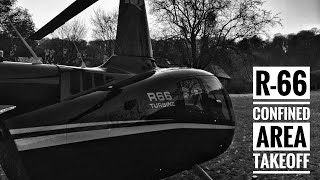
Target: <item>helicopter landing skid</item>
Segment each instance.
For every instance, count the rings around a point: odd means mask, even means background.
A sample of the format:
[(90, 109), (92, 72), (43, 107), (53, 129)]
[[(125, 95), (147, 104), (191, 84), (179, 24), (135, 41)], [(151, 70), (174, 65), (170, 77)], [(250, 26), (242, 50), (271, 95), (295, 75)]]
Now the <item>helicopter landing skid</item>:
[(202, 180), (213, 180), (206, 171), (202, 169), (199, 165), (196, 164), (196, 165), (192, 167), (193, 172)]
[[(192, 169), (195, 175), (199, 177), (200, 179), (201, 180), (213, 180), (205, 170), (198, 165), (196, 163), (196, 165), (192, 167)], [(242, 175), (240, 176), (239, 176), (235, 178), (232, 179), (235, 180), (256, 180), (259, 178), (255, 175), (254, 175), (251, 177), (247, 175)], [(224, 180), (225, 178), (223, 177), (222, 179), (218, 178), (221, 180)]]

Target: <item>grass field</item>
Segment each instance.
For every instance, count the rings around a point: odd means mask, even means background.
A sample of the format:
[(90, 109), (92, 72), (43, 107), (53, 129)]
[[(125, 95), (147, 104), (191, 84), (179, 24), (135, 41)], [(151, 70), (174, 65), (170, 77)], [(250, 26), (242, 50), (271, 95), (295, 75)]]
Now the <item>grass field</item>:
[[(251, 177), (254, 166), (252, 151), (252, 125), (253, 121), (252, 116), (252, 95), (244, 94), (246, 95), (240, 95), (231, 95), (234, 109), (237, 120), (237, 124), (234, 139), (232, 144), (226, 152), (217, 158), (201, 165), (203, 167), (207, 170), (208, 174), (215, 179), (239, 179), (240, 176), (245, 175)], [(311, 101), (310, 105), (311, 115), (311, 147), (309, 169), (312, 173), (309, 175), (259, 175), (257, 179), (281, 179), (300, 180), (304, 179), (309, 180), (309, 179), (320, 180), (320, 91), (315, 92), (311, 92)], [(168, 178), (165, 180), (182, 179), (180, 180), (197, 179), (191, 171), (185, 171), (183, 172)]]
[[(226, 152), (217, 158), (201, 165), (203, 166), (214, 179), (237, 179), (240, 175), (251, 176), (254, 166), (252, 154), (252, 121), (252, 95), (231, 95), (231, 97), (237, 120), (237, 124), (234, 139), (232, 144)], [(320, 92), (311, 92), (311, 102), (310, 106), (311, 112), (311, 156), (309, 165), (310, 175), (270, 175), (258, 176), (258, 179), (288, 179), (292, 180), (313, 179), (320, 179)], [(181, 179), (179, 180), (198, 179), (191, 171), (185, 171), (183, 172), (168, 178), (165, 180)], [(0, 180), (1, 178), (1, 167), (0, 169)]]

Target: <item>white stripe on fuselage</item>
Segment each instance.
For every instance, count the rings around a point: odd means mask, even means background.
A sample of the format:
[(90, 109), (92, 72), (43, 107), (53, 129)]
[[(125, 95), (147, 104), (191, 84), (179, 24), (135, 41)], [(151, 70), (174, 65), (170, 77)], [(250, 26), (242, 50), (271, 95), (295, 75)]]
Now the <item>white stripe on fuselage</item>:
[(59, 134), (50, 135), (34, 137), (30, 137), (26, 138), (16, 139), (15, 142), (19, 151), (23, 151), (28, 150), (48, 147), (61, 145), (80, 142), (101, 139), (121, 136), (137, 134), (152, 132), (169, 130), (178, 129), (208, 129), (223, 130), (234, 129), (234, 126), (220, 125), (207, 124), (187, 123), (174, 123), (170, 124), (166, 124), (148, 125), (127, 127), (115, 128), (104, 129), (87, 131), (74, 132)]
[(101, 122), (83, 123), (70, 124), (58, 125), (48, 126), (34, 127), (26, 128), (14, 129), (10, 129), (10, 133), (13, 135), (26, 133), (30, 133), (46, 131), (57, 130), (67, 129), (83, 127), (99, 126), (104, 125), (124, 124), (136, 123), (145, 122), (150, 122), (169, 121), (173, 119), (158, 119), (156, 120), (137, 120), (119, 121), (115, 121)]
[(11, 110), (15, 109), (16, 107), (17, 106), (5, 105), (0, 105), (0, 114), (2, 114)]

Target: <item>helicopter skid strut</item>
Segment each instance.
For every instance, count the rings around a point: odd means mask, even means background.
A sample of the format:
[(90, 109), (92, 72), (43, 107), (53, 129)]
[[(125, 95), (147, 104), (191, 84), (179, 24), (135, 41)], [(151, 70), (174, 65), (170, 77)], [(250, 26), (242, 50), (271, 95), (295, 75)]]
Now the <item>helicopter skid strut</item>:
[(196, 164), (196, 165), (192, 167), (193, 172), (202, 180), (213, 180), (206, 171), (202, 169), (199, 165)]

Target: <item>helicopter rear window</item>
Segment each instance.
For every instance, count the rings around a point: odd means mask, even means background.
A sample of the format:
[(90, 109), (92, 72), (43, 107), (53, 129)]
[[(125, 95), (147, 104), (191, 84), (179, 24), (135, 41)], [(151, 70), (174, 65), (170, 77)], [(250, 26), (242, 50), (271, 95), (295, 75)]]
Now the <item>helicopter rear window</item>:
[(70, 74), (70, 92), (71, 94), (75, 94), (80, 92), (80, 72), (78, 71), (72, 71)]
[(104, 84), (104, 78), (103, 74), (94, 74), (94, 80), (95, 86), (100, 86)]
[(82, 77), (83, 86), (83, 90), (88, 90), (92, 88), (92, 74), (88, 72), (83, 72)]
[(209, 113), (211, 118), (218, 120), (222, 120), (225, 119), (230, 120), (231, 118), (230, 106), (231, 104), (227, 99), (225, 91), (222, 87), (221, 83), (216, 77), (212, 76), (201, 76), (201, 77), (186, 79), (179, 82), (185, 106), (188, 110), (200, 113)]

